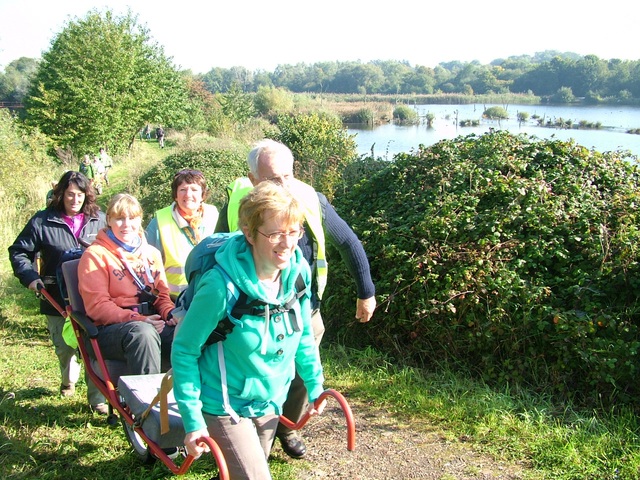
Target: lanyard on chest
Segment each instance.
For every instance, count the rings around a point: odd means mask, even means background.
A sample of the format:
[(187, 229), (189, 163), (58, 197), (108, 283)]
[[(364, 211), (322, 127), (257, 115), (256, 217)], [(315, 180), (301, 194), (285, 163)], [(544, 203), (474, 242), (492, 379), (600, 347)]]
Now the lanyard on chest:
[(146, 257), (141, 258), (142, 263), (144, 268), (144, 275), (146, 276), (147, 284), (142, 280), (135, 271), (130, 263), (128, 262), (120, 255), (120, 260), (123, 265), (132, 277), (137, 287), (142, 291), (146, 291), (152, 293), (156, 295), (159, 293), (155, 287), (155, 280), (152, 274), (149, 263)]

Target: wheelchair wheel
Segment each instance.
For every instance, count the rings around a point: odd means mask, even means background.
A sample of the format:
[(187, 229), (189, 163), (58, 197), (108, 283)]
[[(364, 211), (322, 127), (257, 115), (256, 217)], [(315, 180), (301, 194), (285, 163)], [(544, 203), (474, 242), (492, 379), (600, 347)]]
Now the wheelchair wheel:
[(152, 455), (148, 447), (144, 441), (135, 431), (133, 427), (127, 423), (125, 419), (121, 417), (120, 419), (123, 426), (126, 437), (128, 441), (133, 448), (135, 455), (142, 464), (149, 465), (155, 463), (156, 457)]

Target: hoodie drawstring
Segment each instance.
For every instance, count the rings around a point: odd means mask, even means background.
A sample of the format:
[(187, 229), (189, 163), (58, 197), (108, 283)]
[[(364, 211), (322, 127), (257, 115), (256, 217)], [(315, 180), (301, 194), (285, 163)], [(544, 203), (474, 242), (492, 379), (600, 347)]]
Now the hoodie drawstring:
[(270, 320), (271, 314), (270, 316), (269, 304), (265, 304), (265, 324), (263, 333), (262, 337), (261, 348), (261, 354), (266, 355), (268, 343)]
[(229, 398), (228, 389), (226, 369), (226, 365), (224, 357), (223, 346), (223, 342), (218, 342), (218, 363), (220, 368), (221, 380), (221, 384), (223, 399), (223, 408), (226, 413), (230, 416), (235, 423), (239, 423), (240, 419), (239, 415), (235, 411), (231, 406)]

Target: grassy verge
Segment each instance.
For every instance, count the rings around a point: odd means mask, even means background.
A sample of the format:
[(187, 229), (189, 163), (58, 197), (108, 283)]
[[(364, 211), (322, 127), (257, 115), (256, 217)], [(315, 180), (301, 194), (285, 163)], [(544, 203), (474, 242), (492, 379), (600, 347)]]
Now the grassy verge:
[(323, 355), (327, 375), (334, 387), (353, 396), (382, 405), (401, 417), (412, 419), (414, 425), (427, 424), (440, 426), (449, 440), (470, 443), (477, 449), (499, 459), (510, 461), (523, 461), (530, 467), (529, 478), (567, 479), (636, 479), (640, 477), (640, 426), (634, 412), (627, 410), (611, 412), (578, 411), (569, 405), (557, 404), (546, 396), (515, 389), (495, 390), (482, 383), (442, 368), (429, 372), (395, 365), (383, 355), (372, 350), (358, 351), (336, 347)]

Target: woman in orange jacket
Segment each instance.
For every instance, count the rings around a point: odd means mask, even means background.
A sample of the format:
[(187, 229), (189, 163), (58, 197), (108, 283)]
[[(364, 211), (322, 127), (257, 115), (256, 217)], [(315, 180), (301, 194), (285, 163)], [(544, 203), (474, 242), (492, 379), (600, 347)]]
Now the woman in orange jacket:
[(137, 199), (128, 194), (118, 194), (111, 199), (106, 214), (108, 227), (100, 231), (95, 241), (83, 254), (78, 267), (80, 292), (88, 315), (98, 327), (98, 342), (103, 356), (107, 359), (123, 361), (127, 363), (129, 374), (152, 374), (167, 370), (170, 365), (170, 353), (175, 323), (170, 314), (175, 305), (170, 298), (166, 277), (160, 252), (146, 242), (141, 226), (142, 210)]

